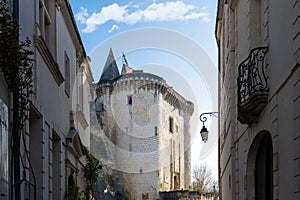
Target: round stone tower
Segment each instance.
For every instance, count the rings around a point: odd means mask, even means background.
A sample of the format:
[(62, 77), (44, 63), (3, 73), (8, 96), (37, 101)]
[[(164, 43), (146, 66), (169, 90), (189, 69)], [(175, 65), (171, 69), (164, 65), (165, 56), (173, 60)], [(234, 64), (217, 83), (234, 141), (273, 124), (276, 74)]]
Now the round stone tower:
[(191, 158), (189, 122), (194, 109), (193, 103), (187, 100), (175, 91), (172, 87), (168, 86), (165, 80), (159, 76), (130, 68), (127, 64), (123, 64), (121, 75), (120, 74), (111, 49), (96, 90), (97, 97), (96, 101), (96, 112), (98, 121), (103, 132), (112, 144), (109, 148), (112, 148), (114, 164), (111, 166), (123, 174), (122, 181), (126, 186), (131, 198), (132, 199), (153, 198), (157, 197), (159, 191), (163, 191), (187, 189), (191, 181), (191, 168), (190, 166)]

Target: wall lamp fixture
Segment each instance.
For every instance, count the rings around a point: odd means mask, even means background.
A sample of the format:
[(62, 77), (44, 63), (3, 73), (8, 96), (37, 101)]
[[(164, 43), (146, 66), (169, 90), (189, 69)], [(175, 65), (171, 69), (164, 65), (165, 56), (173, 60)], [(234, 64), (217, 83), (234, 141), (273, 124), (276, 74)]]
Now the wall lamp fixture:
[(202, 113), (199, 118), (200, 120), (203, 124), (203, 126), (200, 132), (201, 137), (203, 142), (206, 142), (208, 139), (208, 132), (209, 132), (205, 126), (204, 123), (208, 120), (206, 119), (208, 118), (203, 115), (208, 115), (217, 117), (218, 112), (209, 112), (205, 113)]

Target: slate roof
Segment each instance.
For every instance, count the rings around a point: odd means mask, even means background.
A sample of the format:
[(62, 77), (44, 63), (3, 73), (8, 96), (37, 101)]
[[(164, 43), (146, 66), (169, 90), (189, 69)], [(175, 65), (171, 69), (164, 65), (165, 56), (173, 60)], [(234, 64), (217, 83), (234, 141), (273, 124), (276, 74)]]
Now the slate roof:
[(120, 76), (120, 75), (117, 64), (116, 63), (115, 58), (113, 54), (111, 47), (104, 67), (99, 81), (98, 84), (104, 83), (106, 82), (110, 82), (116, 78)]

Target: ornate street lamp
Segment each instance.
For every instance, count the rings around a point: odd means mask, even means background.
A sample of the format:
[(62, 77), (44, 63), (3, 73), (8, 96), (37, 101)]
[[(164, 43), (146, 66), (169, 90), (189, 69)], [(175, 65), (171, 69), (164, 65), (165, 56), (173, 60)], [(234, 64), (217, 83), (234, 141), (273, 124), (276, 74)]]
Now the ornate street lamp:
[(208, 112), (206, 113), (202, 113), (199, 118), (202, 123), (203, 123), (203, 126), (200, 132), (200, 133), (202, 140), (202, 141), (206, 142), (208, 139), (208, 132), (209, 132), (205, 126), (204, 123), (208, 120), (206, 119), (208, 118), (203, 115), (208, 115), (218, 117), (215, 115), (219, 113), (217, 112)]

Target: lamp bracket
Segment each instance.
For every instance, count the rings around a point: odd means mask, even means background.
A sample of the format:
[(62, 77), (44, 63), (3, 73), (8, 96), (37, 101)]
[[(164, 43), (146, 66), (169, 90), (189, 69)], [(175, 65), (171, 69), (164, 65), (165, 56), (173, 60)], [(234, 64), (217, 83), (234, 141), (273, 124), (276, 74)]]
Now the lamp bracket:
[(204, 127), (204, 123), (207, 121), (207, 117), (204, 116), (206, 115), (210, 115), (211, 116), (218, 117), (217, 114), (218, 116), (218, 112), (205, 112), (207, 113), (202, 113), (199, 118), (200, 120), (203, 124)]

